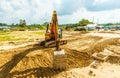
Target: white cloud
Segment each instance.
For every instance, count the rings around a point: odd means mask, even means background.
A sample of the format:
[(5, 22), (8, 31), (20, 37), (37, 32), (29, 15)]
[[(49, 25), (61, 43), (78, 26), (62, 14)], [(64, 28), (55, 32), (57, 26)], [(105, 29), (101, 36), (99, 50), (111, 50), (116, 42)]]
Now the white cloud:
[(60, 5), (62, 3), (61, 0), (60, 0), (51, 1), (55, 4)]
[[(61, 0), (54, 0), (50, 1), (46, 0), (0, 0), (0, 22), (3, 22), (11, 24), (12, 23), (18, 23), (19, 21), (19, 19), (26, 19), (26, 20), (28, 24), (41, 23), (41, 24), (46, 21), (50, 22), (52, 16), (52, 12), (53, 10), (57, 10), (58, 14), (59, 16), (58, 16), (59, 22), (60, 24), (65, 23), (75, 23), (84, 18), (88, 19), (92, 21), (94, 15), (95, 21), (96, 23), (98, 18), (99, 19), (99, 23), (116, 22), (120, 22), (119, 20), (120, 16), (120, 9), (114, 9), (116, 8), (109, 10), (109, 9), (102, 11), (104, 10), (94, 11), (90, 10), (93, 9), (94, 9), (91, 3), (95, 5), (99, 5), (104, 4), (109, 2), (110, 1), (108, 0), (92, 0), (93, 2), (88, 1), (90, 0), (85, 0), (85, 2), (82, 0), (78, 0), (78, 2), (76, 2), (73, 0), (65, 0), (67, 1)], [(87, 1), (88, 5), (88, 6), (83, 6)], [(60, 16), (59, 14), (61, 13), (61, 15)], [(112, 2), (114, 1), (110, 0)], [(91, 4), (92, 7), (90, 7)], [(104, 7), (105, 6), (101, 7), (104, 8)], [(96, 9), (98, 9), (98, 8), (94, 8)], [(118, 7), (120, 6), (115, 6)], [(101, 9), (100, 7), (99, 9)], [(111, 6), (111, 3), (110, 4)]]
[(110, 0), (94, 0), (93, 5), (97, 5), (105, 3), (109, 1)]
[[(60, 23), (75, 23), (79, 21), (84, 18), (89, 20), (92, 21), (93, 21), (93, 16), (94, 18), (94, 22), (96, 23), (100, 22), (98, 23), (108, 23), (113, 22), (111, 23), (116, 23), (120, 22), (120, 18), (119, 20), (120, 16), (120, 9), (110, 10), (104, 11), (94, 12), (96, 11), (91, 12), (93, 11), (88, 11), (84, 8), (79, 9), (76, 13), (75, 11), (72, 15), (61, 17), (60, 18)], [(67, 21), (64, 20), (65, 18), (66, 20)], [(65, 21), (62, 21), (63, 20)]]
[(6, 12), (14, 11), (13, 10), (13, 9), (10, 3), (4, 0), (2, 1), (0, 1), (0, 9), (1, 9)]
[(0, 12), (0, 16), (3, 16), (1, 17), (0, 17), (0, 21), (7, 23), (9, 23), (9, 24), (13, 22), (16, 23), (16, 20), (19, 21), (19, 19), (25, 19), (27, 20), (29, 24), (34, 23), (41, 23), (46, 21), (50, 21), (48, 20), (51, 14), (52, 14), (53, 8), (51, 1), (43, 0), (30, 0), (32, 1), (28, 0), (13, 0), (9, 1), (3, 0), (4, 1), (0, 1), (0, 3), (3, 5), (0, 5), (1, 9), (0, 7), (0, 10), (2, 10), (2, 12)]

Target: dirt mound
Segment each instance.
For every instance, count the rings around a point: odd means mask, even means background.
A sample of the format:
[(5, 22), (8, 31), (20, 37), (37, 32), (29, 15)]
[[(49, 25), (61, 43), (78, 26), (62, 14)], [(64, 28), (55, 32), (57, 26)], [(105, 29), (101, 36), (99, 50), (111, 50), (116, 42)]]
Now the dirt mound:
[[(0, 65), (1, 66), (0, 77), (1, 78), (6, 78), (15, 77), (19, 78), (23, 77), (21, 78), (32, 77), (34, 78), (43, 77), (41, 78), (46, 77), (52, 77), (57, 74), (63, 71), (64, 70), (56, 70), (52, 67), (53, 61), (52, 61), (53, 56), (52, 56), (54, 49), (48, 48), (50, 49), (39, 48), (41, 47), (37, 46), (31, 47), (31, 46), (25, 49), (26, 48), (23, 48), (19, 49), (15, 51), (17, 53), (12, 53), (15, 55), (10, 54), (13, 50), (9, 51), (9, 53), (8, 52), (1, 53), (0, 56), (6, 55), (3, 58), (7, 57), (6, 60), (3, 60)], [(66, 70), (71, 68), (80, 67), (88, 66), (90, 64), (91, 60), (89, 59), (90, 57), (88, 54), (84, 53), (74, 50), (67, 48), (65, 48), (65, 49), (67, 56), (67, 64), (68, 64), (66, 68)]]
[(67, 67), (70, 68), (75, 68), (88, 66), (91, 62), (91, 60), (90, 56), (86, 53), (75, 50), (66, 48), (65, 49), (67, 53), (67, 65), (68, 63)]

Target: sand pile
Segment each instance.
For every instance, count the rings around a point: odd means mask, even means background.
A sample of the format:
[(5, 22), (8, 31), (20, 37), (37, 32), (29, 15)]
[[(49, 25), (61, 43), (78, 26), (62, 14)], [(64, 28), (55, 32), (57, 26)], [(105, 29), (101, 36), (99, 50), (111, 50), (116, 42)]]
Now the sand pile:
[[(1, 61), (1, 65), (0, 78), (4, 78), (15, 77), (19, 78), (22, 77), (22, 78), (31, 77), (35, 78), (42, 77), (52, 77), (57, 74), (65, 70), (55, 70), (52, 66), (53, 62), (52, 59), (53, 61), (53, 56), (52, 56), (54, 49), (48, 48), (50, 49), (46, 49), (42, 48), (42, 49), (38, 46), (32, 46), (34, 47), (29, 47), (27, 48), (26, 46), (26, 49), (24, 48), (19, 49), (15, 51), (16, 53), (10, 54), (10, 52), (12, 53), (13, 50), (9, 51), (9, 53), (7, 52), (1, 53), (0, 56), (1, 56), (5, 55), (3, 58), (5, 58), (6, 55), (6, 57), (6, 60)], [(66, 70), (71, 68), (80, 67), (84, 67), (90, 64), (91, 60), (90, 61), (90, 56), (85, 53), (84, 53), (74, 50), (66, 48), (65, 49), (67, 56), (67, 65), (68, 63)]]

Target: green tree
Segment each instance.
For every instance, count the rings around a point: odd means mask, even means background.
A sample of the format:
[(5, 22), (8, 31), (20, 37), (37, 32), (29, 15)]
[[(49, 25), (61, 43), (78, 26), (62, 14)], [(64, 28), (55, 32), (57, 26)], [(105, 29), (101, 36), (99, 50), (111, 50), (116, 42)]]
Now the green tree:
[(45, 25), (49, 24), (49, 22), (45, 22), (44, 21), (43, 26), (47, 26)]
[(86, 19), (81, 19), (83, 20), (79, 21), (77, 25), (84, 26), (88, 25), (89, 24), (93, 24), (93, 22), (90, 22), (90, 21)]
[(24, 19), (23, 21), (23, 27), (27, 26), (26, 25), (26, 21)]
[(110, 26), (111, 25), (115, 25), (112, 23), (106, 23), (108, 24), (104, 24)]
[(9, 26), (5, 23), (0, 23), (0, 26)]
[(14, 26), (16, 24), (12, 23), (11, 26)]
[(24, 20), (20, 19), (20, 27), (26, 27), (26, 20)]

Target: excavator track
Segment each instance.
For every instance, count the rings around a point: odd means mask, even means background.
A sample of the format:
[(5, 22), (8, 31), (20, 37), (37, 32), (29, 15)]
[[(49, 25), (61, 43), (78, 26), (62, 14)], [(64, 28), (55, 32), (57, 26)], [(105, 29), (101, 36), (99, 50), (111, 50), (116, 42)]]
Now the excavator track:
[[(42, 41), (40, 44), (40, 45), (45, 47), (48, 48), (56, 47), (56, 41), (55, 40), (53, 41)], [(67, 44), (67, 40), (61, 40), (60, 43), (60, 45), (63, 45)]]
[[(46, 48), (51, 48), (56, 46), (56, 41), (49, 41), (47, 42), (46, 40), (45, 45)], [(61, 40), (60, 43), (60, 45), (64, 45), (67, 44), (67, 40)]]

